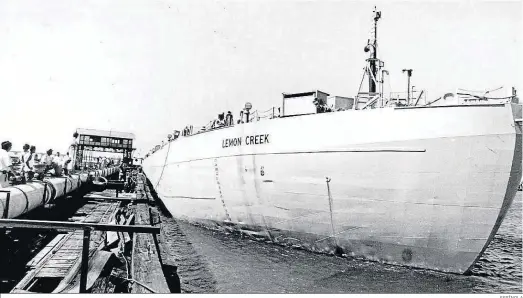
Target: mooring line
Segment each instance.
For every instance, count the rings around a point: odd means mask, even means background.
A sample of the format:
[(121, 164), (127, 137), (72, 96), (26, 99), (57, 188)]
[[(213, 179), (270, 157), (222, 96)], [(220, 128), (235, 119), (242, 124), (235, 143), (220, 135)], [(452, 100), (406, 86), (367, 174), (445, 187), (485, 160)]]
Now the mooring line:
[(231, 222), (232, 220), (226, 206), (223, 195), (221, 187), (221, 184), (219, 180), (219, 170), (218, 163), (217, 159), (214, 159), (215, 177), (216, 183), (218, 187), (218, 190), (219, 196), (221, 200), (224, 211), (228, 221)]
[(168, 148), (166, 154), (166, 155), (162, 169), (162, 171), (159, 178), (157, 183), (155, 187), (155, 189), (157, 189), (163, 175), (165, 168), (167, 164), (168, 157), (169, 155), (171, 142), (168, 142)]

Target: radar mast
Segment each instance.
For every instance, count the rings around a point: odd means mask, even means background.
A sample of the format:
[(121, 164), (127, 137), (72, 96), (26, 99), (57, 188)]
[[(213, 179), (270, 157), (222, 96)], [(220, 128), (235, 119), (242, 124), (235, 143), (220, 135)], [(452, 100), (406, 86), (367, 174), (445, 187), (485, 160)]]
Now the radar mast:
[[(378, 42), (377, 38), (378, 28), (378, 22), (381, 18), (381, 12), (374, 6), (373, 17), (373, 30), (371, 39), (369, 39), (364, 49), (365, 52), (369, 52), (370, 57), (366, 59), (367, 64), (364, 69), (363, 77), (356, 98), (354, 109), (363, 109), (376, 107), (376, 105), (383, 106), (383, 75), (389, 73), (385, 70), (381, 71), (384, 65), (383, 61), (378, 58)], [(368, 78), (368, 92), (360, 92), (366, 75)], [(377, 87), (379, 83), (381, 87), (379, 91)]]

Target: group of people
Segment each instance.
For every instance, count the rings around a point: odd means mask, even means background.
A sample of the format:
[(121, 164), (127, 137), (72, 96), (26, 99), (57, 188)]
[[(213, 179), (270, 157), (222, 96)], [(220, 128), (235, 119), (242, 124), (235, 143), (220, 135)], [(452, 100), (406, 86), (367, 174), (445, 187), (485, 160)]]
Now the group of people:
[[(218, 114), (218, 118), (211, 121), (207, 124), (211, 127), (204, 127), (199, 131), (204, 131), (209, 129), (213, 129), (226, 126), (233, 126), (234, 124), (233, 116), (231, 111), (228, 111), (227, 114), (223, 113)], [(182, 131), (182, 136), (187, 136), (192, 135), (193, 131), (193, 127), (191, 124), (190, 126), (186, 126)], [(243, 116), (241, 112), (240, 117)]]
[(23, 151), (20, 157), (20, 172), (16, 172), (10, 155), (9, 154), (12, 148), (12, 143), (9, 141), (5, 141), (0, 144), (2, 148), (0, 151), (0, 188), (7, 187), (9, 184), (9, 177), (13, 176), (14, 177), (20, 176), (23, 183), (31, 181), (36, 178), (42, 179), (47, 173), (56, 176), (69, 175), (69, 173), (72, 169), (72, 158), (69, 153), (62, 156), (59, 151), (54, 154), (52, 149), (47, 150), (46, 155), (41, 158), (36, 152), (36, 147), (26, 144), (23, 147)]
[[(48, 149), (46, 154), (40, 162), (41, 164), (45, 165), (44, 174), (49, 173), (55, 176), (69, 175), (69, 171), (72, 170), (72, 159), (68, 151), (63, 157), (58, 151), (54, 156), (53, 153), (53, 149)], [(31, 152), (25, 153), (26, 144), (24, 147), (24, 154), (25, 158), (21, 159), (25, 168), (23, 171), (27, 178), (32, 179), (31, 174), (34, 170), (34, 164), (32, 168), (30, 166), (30, 161), (32, 154)]]
[[(199, 132), (205, 131), (211, 129), (215, 129), (220, 127), (229, 126), (234, 126), (234, 118), (231, 111), (228, 111), (227, 114), (223, 113), (219, 114), (218, 115), (217, 119), (210, 121), (209, 126), (211, 127), (203, 127)], [(189, 136), (193, 134), (193, 125), (187, 125), (181, 132), (181, 136)], [(162, 140), (162, 144), (154, 147), (144, 156), (147, 157), (154, 153), (166, 145), (165, 141)], [(242, 120), (238, 120), (238, 124), (243, 123), (243, 111), (241, 111), (240, 116)], [(174, 140), (177, 138), (172, 138), (168, 140), (169, 142)]]
[(193, 130), (193, 126), (191, 125), (187, 126), (182, 130), (182, 136), (186, 136), (191, 135)]
[(326, 104), (327, 103), (320, 100), (317, 98), (315, 98), (313, 102), (313, 103), (316, 107), (317, 113), (323, 113), (330, 112), (334, 112), (334, 110)]
[[(232, 126), (235, 124), (233, 115), (231, 111), (226, 112), (228, 113), (220, 113), (217, 118), (211, 121), (205, 126), (201, 128), (198, 132), (201, 132), (218, 128), (223, 127)], [(181, 132), (181, 136), (189, 136), (193, 134), (193, 125), (187, 125)], [(162, 141), (162, 144), (156, 146), (149, 151), (145, 156), (145, 158), (153, 154), (157, 151), (162, 148), (166, 145), (165, 141)], [(244, 114), (243, 109), (240, 113), (239, 119), (237, 120), (237, 124), (243, 124), (247, 119), (244, 120), (244, 118), (248, 117), (248, 114)], [(169, 142), (174, 140), (177, 138), (172, 138), (168, 140)]]
[(113, 166), (116, 164), (115, 160), (105, 157), (97, 157), (96, 159), (96, 163), (93, 164), (93, 166), (94, 170), (103, 169), (108, 167)]
[(229, 112), (225, 115), (225, 113), (218, 114), (218, 118), (213, 121), (211, 125), (211, 127), (212, 129), (226, 126), (230, 126), (234, 125), (233, 116), (230, 110)]

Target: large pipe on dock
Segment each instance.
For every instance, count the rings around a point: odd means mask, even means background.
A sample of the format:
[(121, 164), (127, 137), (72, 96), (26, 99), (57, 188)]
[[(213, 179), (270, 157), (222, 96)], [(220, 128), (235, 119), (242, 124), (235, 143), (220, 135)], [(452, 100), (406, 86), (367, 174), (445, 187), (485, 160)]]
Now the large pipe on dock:
[[(106, 169), (94, 171), (87, 173), (77, 174), (68, 176), (47, 178), (42, 181), (34, 181), (30, 183), (18, 185), (0, 189), (0, 218), (16, 218), (36, 208), (52, 202), (56, 199), (72, 192), (88, 181), (89, 176), (96, 177), (105, 177), (113, 174), (119, 171), (118, 168), (106, 168)], [(8, 192), (9, 194), (9, 203), (7, 203)]]

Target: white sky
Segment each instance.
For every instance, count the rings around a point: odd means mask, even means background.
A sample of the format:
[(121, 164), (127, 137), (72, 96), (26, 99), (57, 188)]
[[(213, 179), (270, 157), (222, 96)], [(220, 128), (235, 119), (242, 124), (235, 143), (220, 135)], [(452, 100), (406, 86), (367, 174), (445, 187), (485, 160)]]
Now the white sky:
[(246, 101), (252, 102), (255, 109), (265, 110), (281, 104), (281, 94), (319, 89), (333, 95), (354, 96), (357, 90), (367, 54), (362, 51), (370, 35), (374, 4), (382, 13), (379, 30), (380, 55), (390, 73), (392, 91), (405, 91), (406, 82), (402, 68), (414, 68), (412, 80), (417, 89), (426, 89), (431, 99), (459, 87), (473, 90), (515, 86), (522, 93), (522, 2), (484, 2), (476, 1), (440, 2), (265, 1), (113, 0), (109, 1), (3, 0), (0, 4), (0, 95), (2, 122), (0, 140), (10, 139), (18, 151), (25, 142), (36, 145), (40, 153), (50, 148), (64, 152), (76, 127), (135, 132), (137, 147), (145, 152), (176, 128), (180, 130), (187, 124), (201, 127), (220, 112), (231, 110), (236, 117)]

